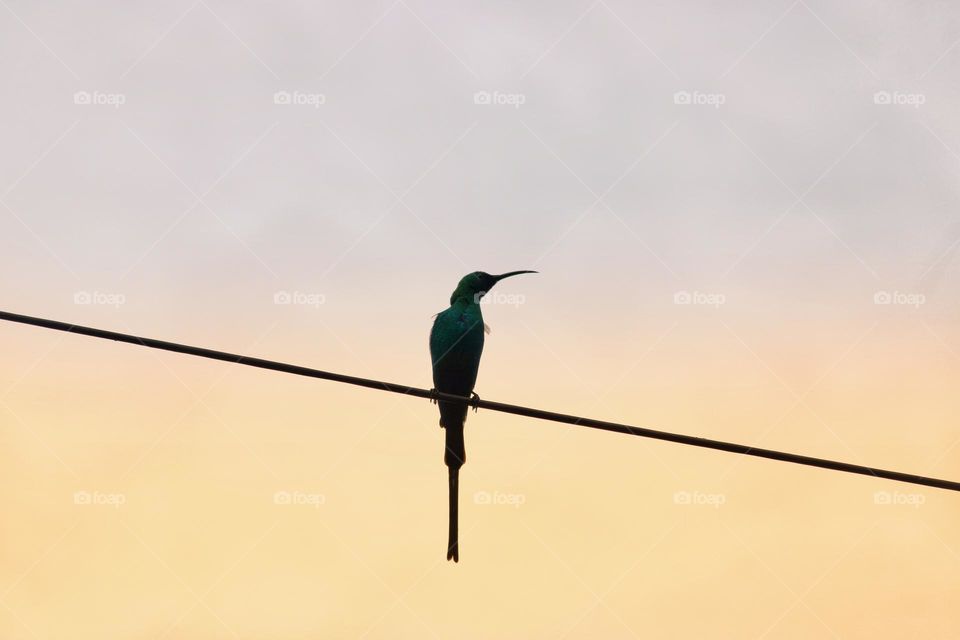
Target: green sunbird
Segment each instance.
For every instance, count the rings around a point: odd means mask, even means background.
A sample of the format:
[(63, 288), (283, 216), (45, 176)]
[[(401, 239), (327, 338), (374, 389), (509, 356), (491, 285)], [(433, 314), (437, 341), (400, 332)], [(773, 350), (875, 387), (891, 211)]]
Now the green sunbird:
[[(483, 321), (480, 305), (481, 298), (499, 281), (510, 276), (536, 271), (514, 271), (499, 275), (492, 275), (479, 271), (468, 274), (461, 279), (450, 299), (450, 307), (436, 316), (430, 335), (430, 347), (434, 388), (441, 392), (479, 399), (473, 392), (484, 345), (484, 334), (488, 329)], [(445, 447), (444, 462), (448, 468), (449, 492), (449, 521), (447, 559), (457, 562), (459, 558), (457, 525), (458, 521), (458, 479), (460, 467), (465, 463), (464, 425), (468, 408), (467, 403), (439, 400), (440, 426), (445, 429)]]

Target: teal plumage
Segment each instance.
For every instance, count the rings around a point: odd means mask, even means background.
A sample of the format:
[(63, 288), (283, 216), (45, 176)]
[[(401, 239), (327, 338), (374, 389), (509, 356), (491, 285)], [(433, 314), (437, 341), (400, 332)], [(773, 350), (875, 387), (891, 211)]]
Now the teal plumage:
[[(473, 395), (484, 345), (485, 328), (479, 301), (495, 283), (506, 277), (531, 271), (518, 271), (495, 276), (481, 272), (474, 272), (462, 278), (450, 299), (450, 307), (436, 316), (430, 335), (430, 347), (434, 387), (437, 391), (466, 397)], [(458, 519), (458, 471), (465, 461), (464, 425), (468, 408), (468, 404), (440, 400), (438, 404), (440, 413), (440, 426), (445, 429), (445, 445), (444, 462), (448, 468), (449, 492), (449, 527), (447, 559), (459, 560), (457, 527)]]
[[(433, 369), (434, 386), (438, 391), (468, 397), (473, 391), (477, 378), (484, 342), (483, 319), (479, 304), (461, 299), (452, 302), (451, 307), (437, 315), (430, 336), (430, 346)], [(467, 411), (467, 405), (443, 401), (439, 401), (440, 425), (446, 429), (446, 448), (443, 462), (448, 465), (465, 463), (465, 455), (462, 433)]]

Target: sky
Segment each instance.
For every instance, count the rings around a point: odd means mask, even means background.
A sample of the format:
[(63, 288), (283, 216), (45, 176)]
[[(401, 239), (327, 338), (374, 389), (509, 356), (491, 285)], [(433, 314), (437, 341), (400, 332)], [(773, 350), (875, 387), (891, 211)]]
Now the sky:
[[(489, 2), (163, 2), (47, 3), (0, 1), (0, 69), (7, 98), (0, 103), (0, 309), (421, 387), (431, 387), (427, 334), (460, 277), (471, 271), (539, 270), (498, 284), (483, 308), (489, 334), (476, 391), (487, 399), (949, 479), (960, 479), (960, 345), (957, 254), (960, 249), (960, 7), (950, 2)], [(0, 327), (0, 507), (0, 636), (12, 640), (39, 638), (953, 638), (960, 635), (960, 508), (950, 492), (482, 411), (468, 417), (461, 486), (460, 563), (446, 563), (446, 473), (436, 407), (423, 400), (6, 323)]]

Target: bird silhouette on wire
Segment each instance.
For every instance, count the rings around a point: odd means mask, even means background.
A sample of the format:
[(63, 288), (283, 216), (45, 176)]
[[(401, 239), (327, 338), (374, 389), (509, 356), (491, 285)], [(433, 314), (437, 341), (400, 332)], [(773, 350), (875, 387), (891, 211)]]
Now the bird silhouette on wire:
[[(479, 271), (463, 276), (451, 296), (449, 308), (437, 314), (430, 335), (430, 347), (434, 387), (436, 391), (473, 398), (475, 404), (480, 399), (474, 392), (484, 343), (484, 334), (489, 331), (483, 320), (480, 301), (496, 283), (508, 277), (536, 271), (523, 270), (494, 275)], [(449, 495), (449, 519), (447, 560), (459, 561), (458, 532), (458, 485), (459, 471), (465, 461), (464, 425), (468, 409), (468, 403), (439, 400), (440, 425), (445, 431), (445, 447), (444, 462), (448, 469)]]

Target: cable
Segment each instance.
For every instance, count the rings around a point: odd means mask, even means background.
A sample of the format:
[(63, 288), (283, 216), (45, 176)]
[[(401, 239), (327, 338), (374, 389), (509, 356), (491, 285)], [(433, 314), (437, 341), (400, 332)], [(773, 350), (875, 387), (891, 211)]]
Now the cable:
[(24, 324), (111, 340), (297, 375), (328, 380), (422, 398), (463, 402), (475, 407), (527, 417), (672, 442), (693, 446), (857, 474), (960, 492), (960, 482), (946, 480), (762, 448), (674, 433), (552, 412), (539, 409), (474, 398), (468, 398), (410, 386), (329, 372), (311, 368), (115, 332), (1, 311), (0, 319)]

